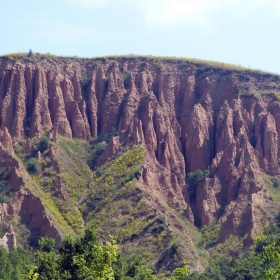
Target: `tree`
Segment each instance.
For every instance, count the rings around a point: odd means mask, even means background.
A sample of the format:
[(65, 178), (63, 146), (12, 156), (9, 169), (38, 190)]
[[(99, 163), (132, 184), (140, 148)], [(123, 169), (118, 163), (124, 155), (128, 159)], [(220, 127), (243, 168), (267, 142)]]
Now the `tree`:
[(40, 138), (39, 141), (38, 146), (38, 150), (42, 153), (49, 148), (50, 142), (48, 137), (46, 136), (44, 136)]
[(188, 190), (191, 197), (195, 197), (198, 184), (199, 184), (199, 182), (203, 181), (205, 177), (205, 174), (209, 172), (210, 171), (206, 170), (204, 172), (200, 169), (198, 169), (194, 172), (192, 172), (188, 173), (187, 181), (186, 181), (188, 185)]
[(107, 242), (101, 243), (98, 239), (93, 229), (86, 229), (84, 237), (78, 237), (73, 240), (69, 238), (65, 240), (59, 250), (61, 256), (60, 257), (61, 269), (63, 273), (68, 273), (72, 276), (68, 279), (88, 279), (105, 280), (109, 280), (113, 279), (114, 273), (112, 266), (116, 260), (118, 247), (114, 241)]
[(60, 274), (58, 267), (59, 257), (57, 253), (55, 252), (54, 247), (54, 239), (45, 237), (40, 240), (39, 241), (40, 249), (42, 250), (38, 251), (37, 251), (35, 255), (37, 263), (37, 268), (35, 271), (33, 268), (33, 273), (32, 277), (37, 276), (39, 276), (38, 279), (46, 280), (49, 279), (54, 279), (58, 280), (61, 279)]
[(32, 174), (37, 174), (41, 172), (41, 170), (38, 160), (34, 158), (30, 158), (27, 163), (27, 171)]
[(0, 260), (1, 258), (0, 267), (0, 279), (4, 280), (15, 279), (21, 279), (22, 274), (26, 271), (26, 266), (30, 267), (33, 263), (33, 261), (30, 256), (28, 252), (28, 251), (19, 248), (16, 250), (12, 250), (8, 253), (4, 248), (0, 246)]
[(189, 274), (189, 268), (185, 259), (183, 262), (183, 267), (174, 269), (173, 274), (174, 272), (175, 276), (171, 276), (170, 280), (184, 280)]
[(28, 53), (28, 57), (32, 57), (33, 56), (33, 52), (31, 48)]
[(278, 235), (263, 235), (256, 238), (256, 242), (257, 246), (256, 249), (259, 254), (260, 258), (261, 261), (264, 267), (264, 279), (271, 280), (273, 280), (280, 279), (280, 236)]

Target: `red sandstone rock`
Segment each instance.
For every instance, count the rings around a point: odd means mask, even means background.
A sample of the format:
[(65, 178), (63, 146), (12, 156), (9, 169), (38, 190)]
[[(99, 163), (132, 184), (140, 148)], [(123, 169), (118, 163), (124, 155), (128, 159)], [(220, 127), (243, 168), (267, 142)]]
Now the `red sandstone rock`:
[(8, 180), (8, 189), (13, 195), (9, 202), (0, 205), (0, 224), (5, 224), (9, 220), (13, 220), (15, 223), (24, 222), (31, 232), (30, 240), (33, 242), (44, 236), (49, 236), (55, 239), (57, 244), (61, 241), (61, 233), (56, 226), (50, 219), (48, 210), (42, 202), (40, 198), (31, 193), (26, 187), (24, 171), (22, 169), (18, 161), (0, 147), (0, 163), (2, 167), (5, 167), (5, 172), (1, 174), (1, 180)]
[(121, 145), (120, 140), (119, 142), (119, 137), (113, 137), (103, 153), (102, 153), (98, 159), (98, 166), (100, 166), (107, 162), (111, 160), (113, 156), (119, 149)]
[(1, 142), (2, 142), (3, 147), (12, 155), (14, 154), (13, 143), (12, 144), (12, 139), (9, 132), (7, 128), (5, 126), (4, 131)]
[[(244, 97), (237, 94), (253, 86), (255, 90), (280, 89), (280, 81), (278, 77), (269, 75), (263, 76), (256, 73), (227, 71), (188, 63), (161, 61), (159, 70), (149, 59), (131, 60), (119, 59), (113, 60), (109, 59), (102, 65), (97, 65), (92, 68), (86, 67), (81, 60), (65, 70), (61, 62), (53, 63), (44, 62), (30, 63), (23, 61), (0, 65), (0, 118), (3, 135), (0, 135), (3, 147), (13, 153), (12, 138), (17, 141), (24, 137), (42, 136), (53, 127), (53, 140), (58, 144), (58, 133), (68, 138), (73, 137), (86, 140), (116, 128), (119, 133), (119, 138), (114, 138), (99, 159), (98, 164), (102, 164), (111, 158), (121, 144), (135, 144), (144, 145), (147, 150), (142, 176), (139, 181), (148, 193), (185, 215), (190, 222), (195, 222), (185, 185), (186, 173), (202, 169), (210, 169), (214, 178), (206, 178), (198, 187), (195, 205), (202, 225), (209, 225), (216, 217), (221, 225), (220, 242), (231, 234), (241, 235), (245, 233), (253, 236), (257, 226), (260, 213), (256, 203), (266, 203), (267, 197), (260, 171), (276, 175), (280, 173), (277, 162), (279, 157), (280, 109), (279, 103), (274, 96)], [(17, 166), (8, 170), (14, 175), (10, 178), (10, 185), (16, 190), (25, 184)], [(82, 86), (82, 80), (85, 76), (91, 78), (88, 86)], [(51, 157), (58, 152), (58, 147), (50, 149)], [(16, 195), (20, 205), (27, 199)], [(29, 139), (26, 143), (27, 150), (32, 149)]]
[(32, 151), (33, 148), (32, 143), (29, 137), (26, 139), (25, 150), (27, 153), (31, 151)]
[(26, 116), (27, 120), (26, 129), (30, 138), (34, 137), (38, 131), (46, 130), (52, 128), (52, 122), (49, 109), (49, 101), (50, 97), (48, 95), (48, 86), (46, 77), (46, 73), (41, 69), (37, 69), (33, 79), (34, 79), (35, 85), (34, 101), (33, 105), (30, 109), (32, 110), (32, 115), (29, 111), (28, 114), (30, 116)]

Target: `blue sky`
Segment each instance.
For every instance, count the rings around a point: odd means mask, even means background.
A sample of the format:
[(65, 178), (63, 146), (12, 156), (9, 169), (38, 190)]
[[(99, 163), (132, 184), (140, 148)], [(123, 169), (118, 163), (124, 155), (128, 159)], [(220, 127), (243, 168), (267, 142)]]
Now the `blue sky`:
[(280, 73), (280, 1), (259, 1), (255, 0), (227, 1), (147, 0), (6, 0), (2, 0), (0, 8), (0, 22), (1, 30), (0, 55), (15, 52), (27, 52), (30, 48), (35, 52), (44, 53), (48, 52), (60, 55), (77, 55), (83, 57), (91, 57), (109, 55), (133, 54), (186, 57), (219, 61)]

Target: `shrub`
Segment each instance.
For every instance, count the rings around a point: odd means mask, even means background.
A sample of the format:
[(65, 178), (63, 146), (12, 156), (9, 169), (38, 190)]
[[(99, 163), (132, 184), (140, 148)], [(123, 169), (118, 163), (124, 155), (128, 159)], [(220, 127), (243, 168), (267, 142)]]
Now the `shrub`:
[(27, 169), (29, 173), (33, 174), (37, 174), (41, 172), (41, 169), (38, 161), (36, 160), (38, 159), (32, 158), (31, 157), (27, 163)]
[(280, 229), (280, 211), (275, 217), (277, 227), (279, 227)]
[(89, 86), (91, 79), (89, 77), (85, 76), (82, 77), (82, 82), (83, 90), (87, 90), (88, 85)]
[(49, 148), (49, 146), (50, 142), (48, 137), (44, 136), (40, 138), (39, 141), (38, 146), (38, 150), (42, 153)]
[(194, 172), (192, 172), (188, 173), (187, 183), (191, 185), (196, 185), (201, 181), (203, 180), (205, 175), (204, 176), (204, 172), (200, 169), (198, 169)]
[(98, 170), (97, 168), (96, 175), (98, 177), (99, 177), (103, 175), (104, 171), (103, 170), (99, 168)]
[(134, 172), (134, 176), (138, 181), (140, 178), (141, 174), (142, 173), (138, 170)]
[(101, 155), (106, 148), (107, 145), (105, 143), (101, 142), (102, 143), (98, 143), (96, 146), (96, 155), (99, 155), (97, 156)]
[(175, 241), (171, 244), (170, 249), (171, 251), (175, 253), (178, 252), (179, 246)]
[(125, 88), (127, 88), (129, 85), (130, 72), (129, 71), (125, 71), (127, 72), (124, 72), (122, 76)]
[(278, 188), (280, 184), (279, 180), (276, 179), (276, 178), (272, 178), (274, 179), (271, 179), (271, 181), (273, 185), (274, 188)]

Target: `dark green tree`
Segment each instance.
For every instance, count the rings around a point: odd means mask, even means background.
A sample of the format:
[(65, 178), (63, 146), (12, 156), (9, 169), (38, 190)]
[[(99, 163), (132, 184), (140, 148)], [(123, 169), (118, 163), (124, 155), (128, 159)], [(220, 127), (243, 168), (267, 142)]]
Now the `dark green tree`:
[(29, 159), (27, 163), (27, 171), (31, 174), (37, 174), (41, 172), (41, 168), (39, 163), (38, 160), (32, 157), (32, 158)]
[(195, 197), (196, 193), (197, 187), (199, 183), (200, 182), (204, 180), (205, 176), (205, 175), (210, 171), (206, 170), (204, 172), (200, 169), (198, 169), (194, 172), (192, 172), (188, 173), (187, 179), (186, 181), (188, 186), (188, 190), (191, 197)]
[(32, 57), (33, 56), (33, 52), (31, 48), (28, 53), (28, 57)]
[(42, 153), (48, 149), (50, 144), (50, 141), (48, 137), (46, 136), (44, 136), (40, 138), (39, 141), (38, 146), (38, 150)]

